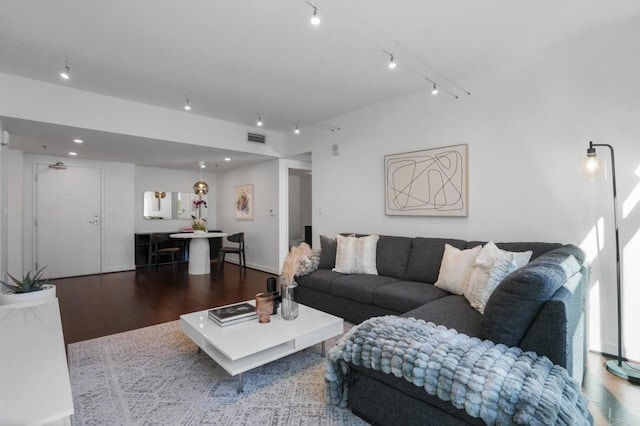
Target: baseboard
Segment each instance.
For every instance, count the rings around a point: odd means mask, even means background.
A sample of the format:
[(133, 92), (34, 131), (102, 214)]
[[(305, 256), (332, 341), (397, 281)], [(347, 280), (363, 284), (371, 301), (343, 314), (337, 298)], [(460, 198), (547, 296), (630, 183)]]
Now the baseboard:
[(125, 265), (122, 265), (118, 266), (105, 267), (102, 269), (102, 273), (122, 272), (136, 270), (136, 266), (135, 265), (131, 265), (123, 266)]
[[(280, 271), (274, 268), (268, 266), (256, 264), (254, 263), (248, 262), (247, 264), (247, 268), (253, 269), (264, 272), (273, 274), (275, 275), (279, 275)], [(236, 266), (238, 265), (238, 261), (236, 260), (226, 259), (225, 262), (228, 263), (232, 264)]]

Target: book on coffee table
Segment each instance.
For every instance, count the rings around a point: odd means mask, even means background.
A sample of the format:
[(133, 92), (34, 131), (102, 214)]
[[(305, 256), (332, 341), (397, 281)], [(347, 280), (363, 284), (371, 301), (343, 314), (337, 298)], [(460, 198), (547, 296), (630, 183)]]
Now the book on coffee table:
[(209, 315), (209, 319), (217, 325), (221, 327), (225, 327), (230, 326), (236, 324), (243, 323), (249, 321), (254, 321), (258, 319), (258, 317), (257, 312), (255, 315), (242, 317), (235, 319), (222, 322), (210, 316)]
[(212, 309), (208, 311), (208, 316), (216, 322), (225, 323), (230, 321), (234, 321), (245, 318), (253, 318), (257, 317), (256, 307), (246, 302), (242, 302), (234, 304)]

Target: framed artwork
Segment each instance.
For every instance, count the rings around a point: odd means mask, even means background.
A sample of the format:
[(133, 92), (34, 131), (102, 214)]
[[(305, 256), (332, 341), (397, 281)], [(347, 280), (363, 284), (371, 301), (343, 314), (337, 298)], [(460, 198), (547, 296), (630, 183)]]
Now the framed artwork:
[(234, 200), (235, 218), (241, 220), (249, 220), (253, 219), (253, 184), (248, 184), (234, 187)]
[(458, 216), (463, 217), (468, 215), (468, 187), (467, 144), (451, 146), (404, 153), (386, 155), (384, 160), (385, 174), (385, 215), (414, 216)]

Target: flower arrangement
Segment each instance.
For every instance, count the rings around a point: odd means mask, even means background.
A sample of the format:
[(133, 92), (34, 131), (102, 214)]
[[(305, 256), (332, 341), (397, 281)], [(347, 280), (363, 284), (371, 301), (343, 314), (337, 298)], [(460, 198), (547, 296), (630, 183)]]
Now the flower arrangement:
[(206, 220), (192, 215), (192, 227), (194, 230), (201, 231), (207, 231), (206, 222)]

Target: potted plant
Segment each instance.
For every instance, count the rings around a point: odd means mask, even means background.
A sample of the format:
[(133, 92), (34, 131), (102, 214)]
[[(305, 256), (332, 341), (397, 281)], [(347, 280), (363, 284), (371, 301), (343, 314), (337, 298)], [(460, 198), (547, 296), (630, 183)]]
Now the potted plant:
[(1, 305), (46, 299), (55, 298), (56, 294), (56, 290), (55, 286), (49, 283), (49, 278), (43, 278), (42, 274), (46, 266), (32, 274), (30, 270), (21, 281), (7, 273), (13, 282), (13, 284), (0, 280), (0, 283), (4, 290), (0, 291), (0, 305)]

